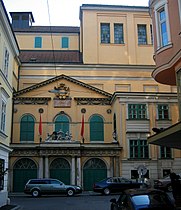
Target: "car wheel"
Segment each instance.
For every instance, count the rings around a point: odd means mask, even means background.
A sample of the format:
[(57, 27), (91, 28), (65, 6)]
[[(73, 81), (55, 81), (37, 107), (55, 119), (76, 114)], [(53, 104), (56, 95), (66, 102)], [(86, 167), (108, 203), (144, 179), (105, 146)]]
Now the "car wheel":
[(172, 192), (172, 187), (173, 186), (169, 185), (168, 184), (167, 189), (168, 192)]
[(106, 195), (110, 195), (110, 189), (109, 188), (105, 188), (103, 192), (105, 196)]
[(39, 197), (40, 195), (40, 191), (38, 189), (34, 189), (34, 191), (33, 189), (31, 193), (33, 197)]
[(73, 196), (74, 194), (74, 190), (72, 189), (68, 189), (67, 192), (67, 196)]

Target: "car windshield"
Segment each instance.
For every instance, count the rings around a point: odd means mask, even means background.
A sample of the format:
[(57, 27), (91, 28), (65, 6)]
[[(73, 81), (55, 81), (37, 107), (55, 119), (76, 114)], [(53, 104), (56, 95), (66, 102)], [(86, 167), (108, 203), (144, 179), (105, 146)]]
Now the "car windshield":
[(162, 204), (162, 205), (166, 204), (164, 205), (170, 204), (170, 202), (167, 196), (167, 195), (160, 193), (162, 194), (152, 193), (154, 194), (144, 195), (136, 195), (132, 197), (133, 202), (137, 205), (157, 205)]

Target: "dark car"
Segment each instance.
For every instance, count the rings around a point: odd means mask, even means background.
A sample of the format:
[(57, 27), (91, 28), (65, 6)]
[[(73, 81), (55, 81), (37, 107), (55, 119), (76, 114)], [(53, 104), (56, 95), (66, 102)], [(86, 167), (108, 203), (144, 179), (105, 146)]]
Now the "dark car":
[(135, 188), (140, 188), (140, 186), (142, 186), (146, 187), (148, 186), (144, 183), (133, 181), (133, 180), (122, 177), (110, 177), (105, 179), (98, 182), (94, 183), (93, 187), (93, 191), (95, 192), (99, 192), (105, 195), (109, 195), (111, 193), (115, 193), (120, 192), (126, 189)]
[[(157, 189), (163, 190), (165, 191), (172, 192), (172, 188), (171, 183), (170, 175), (168, 175), (164, 177), (163, 178), (154, 180), (154, 188)], [(181, 174), (176, 174), (179, 175), (181, 178)]]
[(174, 204), (173, 202), (167, 194), (163, 191), (149, 188), (150, 189), (131, 189), (123, 191), (117, 200), (114, 198), (113, 198), (110, 200), (111, 204), (111, 210), (148, 210), (146, 209), (155, 210), (174, 210), (176, 209)]
[(80, 186), (70, 185), (66, 185), (62, 182), (56, 179), (30, 179), (26, 184), (24, 189), (24, 193), (29, 194), (31, 194), (33, 197), (37, 197), (44, 194), (65, 194), (68, 196), (72, 196), (75, 194), (77, 194), (82, 193), (82, 189)]

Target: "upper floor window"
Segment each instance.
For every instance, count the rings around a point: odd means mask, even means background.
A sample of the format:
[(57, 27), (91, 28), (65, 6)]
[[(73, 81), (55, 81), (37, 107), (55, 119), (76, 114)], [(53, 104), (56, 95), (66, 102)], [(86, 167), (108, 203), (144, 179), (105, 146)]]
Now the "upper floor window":
[(61, 130), (62, 134), (62, 137), (65, 137), (68, 132), (69, 134), (69, 126), (70, 122), (68, 116), (67, 116), (63, 114), (59, 115), (58, 115), (55, 120), (55, 130), (56, 132), (60, 132)]
[(138, 34), (138, 44), (141, 45), (146, 45), (147, 43), (147, 36), (146, 25), (139, 25), (137, 26)]
[(171, 148), (162, 146), (160, 146), (160, 157), (164, 159), (165, 158), (171, 158), (172, 156), (171, 152)]
[(8, 73), (9, 61), (9, 53), (7, 49), (8, 48), (5, 48), (4, 53), (4, 59), (3, 72), (5, 77), (7, 78), (8, 77)]
[(42, 37), (35, 37), (35, 41), (34, 46), (36, 48), (42, 48)]
[(128, 104), (128, 119), (146, 119), (147, 117), (147, 111), (146, 104)]
[(159, 104), (158, 107), (158, 119), (163, 120), (165, 119), (169, 119), (169, 109), (167, 104)]
[(1, 112), (0, 110), (1, 114), (0, 128), (2, 132), (5, 132), (6, 124), (6, 101), (2, 99), (1, 104)]
[(101, 23), (101, 43), (110, 43), (110, 24), (108, 23)]
[(31, 115), (27, 114), (28, 115), (23, 116), (20, 123), (20, 140), (21, 142), (34, 141), (34, 131), (35, 121), (33, 117)]
[(162, 8), (162, 9), (158, 11), (159, 19), (158, 17), (159, 24), (159, 28), (160, 36), (161, 46), (166, 46), (168, 43), (167, 27), (166, 22), (166, 17), (165, 8)]
[(61, 42), (62, 49), (63, 48), (69, 48), (69, 38), (67, 37), (62, 37)]
[(151, 40), (151, 44), (153, 44), (153, 28), (151, 24), (150, 26), (150, 30)]
[(148, 147), (147, 140), (143, 140), (137, 139), (139, 140), (130, 140), (130, 158), (149, 158), (149, 152)]
[(103, 118), (101, 116), (95, 115), (91, 117), (90, 122), (90, 141), (104, 141), (104, 125)]
[(123, 28), (123, 24), (115, 23), (114, 26), (114, 43), (117, 44), (123, 44), (124, 43)]

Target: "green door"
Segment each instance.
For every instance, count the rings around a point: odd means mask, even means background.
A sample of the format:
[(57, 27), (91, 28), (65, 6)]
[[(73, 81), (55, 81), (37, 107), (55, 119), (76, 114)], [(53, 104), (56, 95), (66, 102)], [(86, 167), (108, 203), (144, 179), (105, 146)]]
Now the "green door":
[(107, 177), (107, 168), (105, 162), (98, 158), (93, 158), (86, 162), (86, 163), (83, 170), (83, 182), (84, 190), (88, 191), (93, 189), (93, 185), (94, 183), (99, 181)]
[(59, 180), (65, 183), (66, 184), (70, 184), (70, 166), (67, 160), (66, 160), (62, 158), (58, 158), (53, 161), (52, 162), (50, 166), (50, 178), (58, 179)]
[(23, 192), (25, 184), (26, 184), (28, 180), (33, 178), (37, 178), (37, 167), (35, 163), (31, 159), (25, 158), (23, 158), (16, 162), (15, 166), (14, 164), (13, 173), (13, 192)]

